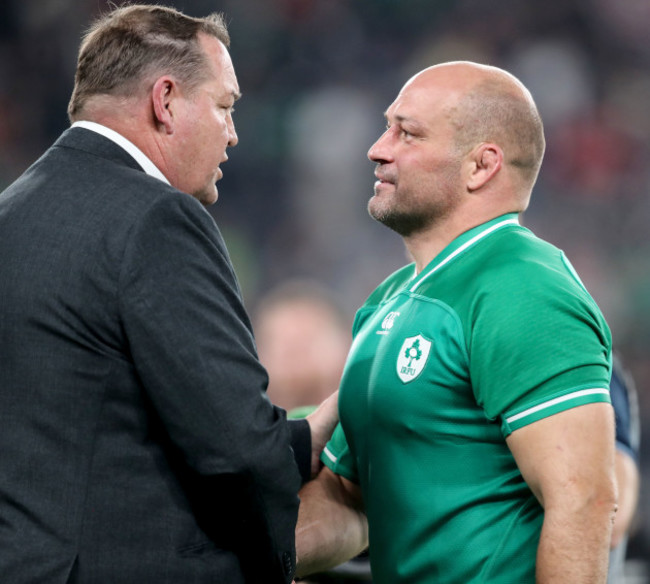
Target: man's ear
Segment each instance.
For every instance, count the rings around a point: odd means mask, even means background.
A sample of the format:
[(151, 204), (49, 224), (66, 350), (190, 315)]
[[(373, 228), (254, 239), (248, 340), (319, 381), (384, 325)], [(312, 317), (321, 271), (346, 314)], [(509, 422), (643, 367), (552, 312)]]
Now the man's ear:
[(163, 128), (167, 134), (172, 134), (174, 130), (174, 110), (172, 106), (173, 101), (178, 94), (178, 87), (175, 81), (169, 77), (163, 76), (156, 80), (151, 91), (151, 96), (155, 121), (159, 128)]
[(499, 146), (493, 143), (482, 143), (475, 148), (470, 155), (470, 173), (467, 182), (467, 187), (469, 191), (476, 191), (486, 184), (498, 173), (502, 166), (503, 162), (503, 151)]

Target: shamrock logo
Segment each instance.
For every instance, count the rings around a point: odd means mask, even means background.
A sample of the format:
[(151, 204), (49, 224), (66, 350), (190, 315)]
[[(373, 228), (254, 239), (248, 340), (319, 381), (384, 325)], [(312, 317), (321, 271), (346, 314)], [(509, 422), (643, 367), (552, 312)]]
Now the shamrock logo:
[(421, 358), (422, 354), (420, 347), (420, 339), (421, 338), (417, 337), (411, 346), (406, 349), (404, 353), (404, 357), (409, 360), (408, 363), (408, 367), (411, 367), (413, 360), (417, 361)]
[(398, 376), (403, 383), (408, 383), (418, 377), (422, 372), (428, 359), (433, 341), (428, 340), (423, 335), (419, 334), (413, 337), (406, 338), (397, 354), (396, 371)]

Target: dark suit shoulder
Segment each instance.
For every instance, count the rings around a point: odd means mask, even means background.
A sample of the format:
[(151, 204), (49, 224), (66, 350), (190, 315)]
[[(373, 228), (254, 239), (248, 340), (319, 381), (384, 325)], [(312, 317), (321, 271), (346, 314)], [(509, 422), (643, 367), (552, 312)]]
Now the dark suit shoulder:
[(107, 189), (118, 200), (136, 193), (142, 198), (177, 195), (182, 194), (192, 199), (189, 195), (182, 193), (167, 183), (147, 174), (133, 157), (119, 145), (98, 133), (82, 128), (71, 128), (61, 136), (47, 153), (55, 160), (60, 160), (62, 173), (83, 183), (100, 181), (97, 187), (97, 195), (103, 195)]
[(90, 210), (110, 223), (110, 217), (116, 217), (123, 224), (135, 219), (152, 205), (170, 205), (175, 208), (183, 208), (203, 221), (212, 219), (201, 204), (191, 196), (176, 189), (167, 183), (145, 173), (136, 160), (126, 151), (108, 138), (84, 128), (71, 128), (62, 134), (49, 150), (16, 182), (16, 189), (23, 199), (34, 199), (29, 203), (47, 213), (49, 206), (74, 205), (76, 213)]

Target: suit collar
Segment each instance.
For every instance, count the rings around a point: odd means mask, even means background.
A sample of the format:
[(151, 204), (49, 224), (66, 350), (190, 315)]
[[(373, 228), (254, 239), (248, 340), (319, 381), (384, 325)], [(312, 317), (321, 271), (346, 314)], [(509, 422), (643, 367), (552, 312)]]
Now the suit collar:
[(101, 134), (83, 127), (71, 127), (64, 132), (52, 146), (70, 148), (85, 151), (100, 157), (108, 159), (114, 162), (123, 164), (138, 171), (145, 172), (143, 168), (134, 157), (122, 147), (112, 140)]
[(138, 147), (125, 137), (112, 129), (103, 125), (89, 121), (78, 121), (73, 124), (72, 128), (80, 127), (97, 133), (111, 140), (131, 155), (148, 175), (152, 176), (170, 185), (168, 180), (163, 174), (145, 154)]

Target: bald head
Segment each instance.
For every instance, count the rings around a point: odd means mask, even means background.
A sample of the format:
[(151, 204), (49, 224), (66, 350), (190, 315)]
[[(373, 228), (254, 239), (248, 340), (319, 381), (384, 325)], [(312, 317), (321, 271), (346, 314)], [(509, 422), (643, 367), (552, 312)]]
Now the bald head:
[(490, 142), (498, 144), (504, 151), (504, 163), (519, 173), (522, 183), (530, 190), (537, 177), (545, 149), (545, 142), (541, 118), (530, 92), (516, 77), (499, 68), (466, 61), (457, 61), (432, 66), (415, 75), (405, 85), (401, 92), (423, 92), (443, 106), (444, 113), (455, 130), (454, 139), (459, 155), (464, 155), (479, 143)]
[(401, 235), (415, 261), (420, 270), (455, 237), (469, 229), (505, 214), (522, 212), (527, 208), (544, 152), (544, 137), (540, 116), (529, 92), (517, 79), (503, 70), (469, 62), (450, 62), (425, 69), (410, 79), (386, 111), (387, 128), (368, 151), (369, 160), (376, 162), (374, 192), (368, 203), (368, 211), (372, 217)]

